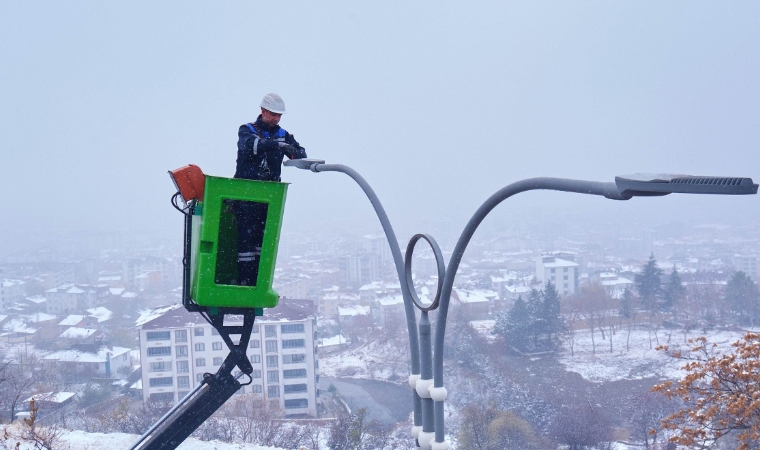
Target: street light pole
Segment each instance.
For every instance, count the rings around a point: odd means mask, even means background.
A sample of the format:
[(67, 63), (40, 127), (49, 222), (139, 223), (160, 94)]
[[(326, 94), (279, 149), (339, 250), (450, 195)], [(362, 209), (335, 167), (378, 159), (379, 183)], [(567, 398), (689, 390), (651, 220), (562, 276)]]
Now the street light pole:
[[(285, 166), (295, 166), (302, 169), (307, 169), (317, 172), (339, 172), (348, 175), (360, 186), (370, 201), (380, 221), (390, 247), (401, 289), (404, 302), (410, 349), (410, 370), (409, 383), (413, 390), (414, 420), (414, 425), (412, 429), (412, 434), (416, 439), (423, 427), (422, 399), (418, 394), (415, 388), (420, 377), (420, 348), (416, 317), (410, 293), (406, 281), (404, 263), (395, 233), (386, 213), (379, 199), (372, 188), (360, 174), (348, 166), (337, 164), (324, 164), (324, 161), (300, 159), (285, 162)], [(429, 339), (430, 325), (428, 321), (427, 327)], [(429, 427), (433, 426), (431, 417)]]
[[(421, 449), (446, 450), (448, 446), (445, 436), (444, 403), (448, 393), (444, 386), (443, 363), (446, 322), (454, 280), (460, 263), (469, 242), (482, 221), (497, 205), (516, 194), (533, 190), (551, 190), (601, 196), (614, 200), (628, 200), (635, 196), (660, 196), (677, 193), (733, 195), (757, 194), (758, 186), (750, 178), (736, 177), (701, 177), (682, 175), (654, 174), (641, 174), (618, 176), (614, 182), (600, 182), (544, 177), (527, 179), (513, 183), (499, 190), (486, 200), (469, 220), (457, 242), (447, 268), (443, 262), (443, 258), (436, 242), (431, 236), (419, 234), (414, 236), (407, 247), (406, 260), (402, 260), (397, 240), (386, 215), (377, 197), (364, 179), (352, 169), (342, 165), (334, 165), (315, 160), (292, 160), (284, 164), (315, 172), (334, 171), (346, 173), (360, 185), (370, 199), (380, 219), (392, 250), (403, 295), (410, 339), (412, 374), (409, 379), (414, 391), (414, 425), (412, 433)], [(420, 303), (415, 292), (411, 277), (411, 262), (415, 245), (420, 238), (427, 240), (433, 250), (438, 268), (438, 288), (435, 299), (431, 305), (425, 306)], [(430, 346), (430, 324), (428, 312), (437, 309), (436, 328), (432, 352)], [(421, 310), (418, 336), (414, 326), (416, 320), (414, 306)], [(432, 374), (429, 364), (432, 356)], [(419, 415), (423, 426), (420, 431)]]

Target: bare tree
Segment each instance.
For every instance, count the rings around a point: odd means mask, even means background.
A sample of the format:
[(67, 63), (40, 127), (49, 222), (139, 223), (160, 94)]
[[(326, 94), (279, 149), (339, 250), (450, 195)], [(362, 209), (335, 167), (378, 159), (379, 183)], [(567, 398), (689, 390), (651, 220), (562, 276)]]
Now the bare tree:
[(27, 398), (31, 393), (34, 382), (33, 378), (29, 374), (24, 373), (17, 369), (10, 369), (5, 371), (5, 376), (4, 381), (0, 386), (0, 402), (8, 412), (10, 421), (13, 421), (23, 399)]
[(553, 425), (551, 434), (557, 441), (568, 446), (569, 450), (582, 450), (609, 442), (612, 437), (612, 428), (607, 414), (600, 406), (589, 405), (566, 408), (559, 413)]
[(647, 450), (656, 448), (661, 429), (661, 421), (667, 417), (674, 411), (673, 402), (669, 400), (664, 396), (658, 393), (644, 391), (630, 397), (626, 404), (625, 411), (631, 423), (632, 429), (632, 436), (637, 439), (644, 442), (645, 448)]
[(243, 442), (250, 442), (265, 446), (292, 448), (297, 447), (302, 439), (302, 430), (298, 427), (292, 426), (283, 420), (284, 413), (277, 404), (267, 401), (258, 394), (243, 394), (238, 396), (221, 411), (227, 419), (233, 423), (238, 436)]
[(464, 450), (529, 450), (538, 448), (539, 442), (529, 424), (510, 411), (503, 411), (492, 405), (488, 406), (477, 404), (463, 408), (458, 438), (459, 444)]
[(592, 353), (595, 354), (596, 347), (595, 334), (595, 330), (598, 326), (602, 335), (602, 339), (607, 339), (604, 328), (605, 318), (609, 315), (612, 308), (612, 300), (604, 286), (598, 283), (589, 283), (581, 286), (576, 294), (569, 297), (567, 301), (573, 305), (569, 307), (578, 313), (586, 322), (591, 332), (592, 346)]
[(313, 421), (308, 421), (304, 427), (303, 433), (304, 439), (303, 437), (304, 444), (308, 445), (308, 448), (312, 450), (320, 450), (321, 446), (320, 444), (323, 436), (325, 432), (325, 422), (316, 421), (312, 420)]
[(367, 412), (365, 408), (361, 408), (354, 413), (346, 412), (339, 415), (330, 428), (328, 446), (333, 450), (383, 450), (390, 448), (391, 440), (391, 429), (383, 427), (375, 420), (367, 420)]
[(38, 408), (35, 404), (34, 400), (30, 400), (30, 417), (23, 420), (24, 424), (20, 431), (16, 437), (26, 442), (33, 444), (34, 448), (40, 450), (64, 450), (70, 448), (62, 443), (62, 438), (65, 433), (64, 429), (56, 424), (44, 427), (40, 426), (37, 422), (37, 416)]

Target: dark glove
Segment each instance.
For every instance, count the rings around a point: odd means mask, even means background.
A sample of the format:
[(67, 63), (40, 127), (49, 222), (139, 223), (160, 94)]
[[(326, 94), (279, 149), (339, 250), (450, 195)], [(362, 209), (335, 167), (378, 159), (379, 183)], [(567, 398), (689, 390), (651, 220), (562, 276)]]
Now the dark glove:
[(294, 145), (288, 144), (284, 142), (279, 142), (279, 149), (281, 150), (292, 158), (292, 155), (295, 155), (298, 150)]

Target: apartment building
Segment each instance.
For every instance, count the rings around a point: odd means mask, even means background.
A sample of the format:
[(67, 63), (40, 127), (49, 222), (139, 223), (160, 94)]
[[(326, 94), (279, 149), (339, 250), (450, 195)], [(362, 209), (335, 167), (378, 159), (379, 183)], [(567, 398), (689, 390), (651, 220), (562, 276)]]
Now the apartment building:
[(538, 256), (536, 263), (536, 274), (537, 280), (544, 284), (549, 280), (554, 284), (559, 295), (566, 296), (575, 293), (578, 285), (579, 269), (579, 264), (570, 259), (572, 256), (564, 254), (557, 256), (551, 254)]
[(347, 287), (359, 288), (361, 286), (380, 279), (380, 257), (373, 253), (365, 253), (361, 254), (346, 255), (338, 257), (338, 267), (341, 279), (341, 285)]
[(0, 279), (0, 312), (5, 312), (7, 308), (15, 303), (21, 302), (24, 298), (26, 293), (25, 282), (20, 280)]
[(748, 275), (748, 276), (754, 280), (758, 280), (758, 275), (760, 272), (760, 266), (758, 263), (759, 259), (757, 255), (741, 255), (737, 254), (733, 256), (732, 260), (736, 270), (741, 271)]
[[(318, 368), (315, 337), (316, 329), (316, 312), (312, 300), (281, 300), (279, 307), (264, 310), (264, 316), (256, 318), (248, 349), (248, 355), (254, 368), (251, 383), (242, 388), (241, 392), (259, 394), (269, 400), (277, 400), (287, 415), (302, 415), (317, 416), (317, 398)], [(140, 329), (140, 353), (142, 368), (143, 399), (178, 401), (203, 379), (204, 373), (216, 373), (229, 351), (217, 331), (198, 314), (189, 312), (180, 307), (159, 315), (143, 323)]]
[(107, 302), (110, 292), (107, 285), (70, 284), (66, 284), (45, 291), (46, 305), (46, 312), (50, 314), (61, 315), (76, 312), (81, 312), (89, 308), (94, 308)]

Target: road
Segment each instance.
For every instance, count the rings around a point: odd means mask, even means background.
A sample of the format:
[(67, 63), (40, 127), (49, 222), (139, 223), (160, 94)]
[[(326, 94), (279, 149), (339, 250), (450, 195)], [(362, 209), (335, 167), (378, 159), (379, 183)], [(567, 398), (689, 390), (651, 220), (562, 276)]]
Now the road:
[(334, 385), (339, 394), (353, 411), (363, 407), (367, 409), (369, 420), (374, 419), (386, 426), (408, 420), (413, 408), (411, 389), (388, 382), (377, 380), (320, 377), (320, 390), (326, 394), (330, 385)]

